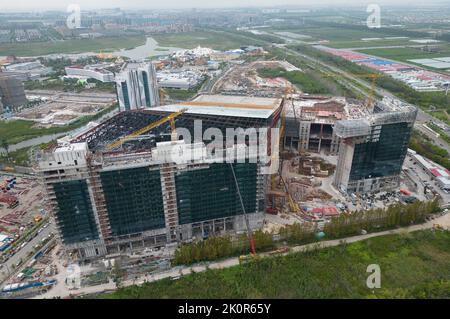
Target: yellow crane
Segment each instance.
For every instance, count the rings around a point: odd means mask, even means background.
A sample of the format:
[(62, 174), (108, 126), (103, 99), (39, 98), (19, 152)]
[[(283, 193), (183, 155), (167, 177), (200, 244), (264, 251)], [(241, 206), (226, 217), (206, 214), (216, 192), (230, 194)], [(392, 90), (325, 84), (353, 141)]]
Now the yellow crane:
[[(283, 150), (284, 138), (285, 129), (286, 115), (286, 107), (288, 99), (288, 95), (292, 93), (294, 90), (287, 80), (285, 80), (284, 101), (283, 106), (280, 117), (281, 122), (280, 126), (279, 137), (279, 152), (280, 154)], [(276, 174), (273, 174), (272, 176), (271, 187), (272, 185), (272, 190), (275, 190), (276, 186)], [(274, 160), (274, 156), (276, 156), (273, 151), (272, 156), (272, 160)], [(279, 173), (281, 176), (281, 171), (282, 169), (283, 168), (279, 169)]]
[[(282, 112), (281, 116), (280, 137), (280, 142), (279, 140), (280, 146), (280, 151), (284, 150), (283, 149), (284, 141), (285, 126), (286, 120), (286, 106), (288, 102), (288, 98), (289, 94), (291, 94), (295, 91), (292, 85), (289, 81), (285, 80), (284, 99), (284, 103)], [(291, 96), (291, 100), (292, 102), (292, 98)], [(295, 112), (294, 110), (294, 114), (295, 116)]]
[(172, 137), (171, 135), (172, 141), (176, 140), (176, 135), (175, 118), (176, 118), (186, 112), (187, 109), (182, 109), (182, 110), (170, 114), (170, 115), (166, 116), (161, 119), (150, 124), (114, 142), (110, 144), (106, 147), (109, 151), (119, 147), (124, 143), (129, 140), (146, 133), (151, 130), (161, 125), (170, 121), (171, 131)]
[(160, 105), (164, 105), (165, 104), (166, 96), (167, 96), (166, 91), (162, 88), (160, 88), (159, 91), (160, 101)]
[[(370, 78), (371, 80), (371, 89), (368, 96), (367, 103), (366, 107), (369, 109), (372, 109), (374, 100), (376, 86), (376, 82), (378, 78), (383, 77), (386, 75), (376, 73), (366, 74), (359, 74), (347, 73), (350, 75), (354, 77), (363, 78)], [(326, 77), (342, 77), (342, 75), (336, 74), (327, 74)]]

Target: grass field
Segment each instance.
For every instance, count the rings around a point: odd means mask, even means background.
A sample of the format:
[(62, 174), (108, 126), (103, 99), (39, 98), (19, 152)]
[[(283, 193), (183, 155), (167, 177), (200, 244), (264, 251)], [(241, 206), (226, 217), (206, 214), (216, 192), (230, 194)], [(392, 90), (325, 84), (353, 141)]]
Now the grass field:
[(318, 39), (332, 40), (337, 42), (346, 41), (354, 41), (358, 40), (362, 38), (377, 38), (391, 35), (372, 31), (366, 27), (362, 27), (357, 30), (353, 29), (353, 30), (343, 28), (327, 27), (307, 27), (298, 29), (286, 30), (291, 32), (308, 35), (313, 37), (313, 39), (320, 40)]
[[(411, 44), (408, 39), (384, 39), (369, 41), (362, 41), (361, 38), (381, 38), (393, 36), (392, 34), (386, 33), (375, 32), (367, 28), (362, 27), (358, 30), (347, 29), (327, 27), (320, 27), (318, 28), (310, 27), (300, 29), (282, 30), (288, 32), (311, 36), (312, 37), (303, 41), (310, 42), (320, 40), (326, 40), (331, 41), (325, 45), (336, 48), (370, 47), (402, 45)], [(280, 30), (270, 30), (273, 32), (280, 32)]]
[(198, 31), (194, 32), (171, 34), (151, 35), (157, 41), (159, 46), (164, 47), (176, 47), (190, 49), (194, 48), (198, 46), (207, 47), (218, 50), (223, 50), (236, 49), (244, 45), (259, 45), (262, 43), (256, 39), (250, 40), (240, 36), (229, 33), (210, 31)]
[(67, 53), (98, 52), (102, 51), (105, 52), (126, 48), (124, 49), (133, 48), (145, 44), (146, 38), (143, 36), (132, 36), (128, 37), (113, 37), (93, 39), (84, 39), (68, 40), (52, 43), (48, 42), (28, 43), (0, 44), (0, 56), (14, 55), (19, 56), (37, 56), (58, 53)]
[(13, 152), (9, 152), (9, 157), (8, 159), (6, 155), (0, 155), (0, 164), (9, 165), (29, 166), (29, 160), (28, 151), (29, 151), (31, 147), (26, 147)]
[(449, 110), (450, 112), (450, 106), (447, 111), (443, 110), (439, 111), (434, 111), (429, 113), (434, 117), (435, 117), (448, 124), (449, 126), (450, 124), (450, 116), (448, 116)]
[(341, 49), (342, 48), (353, 48), (376, 47), (394, 46), (409, 45), (413, 44), (407, 39), (379, 39), (381, 40), (361, 41), (363, 40), (347, 41), (332, 41), (326, 45), (330, 47)]
[[(103, 298), (179, 298), (183, 299), (202, 298), (450, 298), (450, 244), (450, 232), (433, 232), (429, 230), (405, 234), (376, 237), (360, 242), (325, 249), (293, 254), (283, 257), (273, 257), (221, 270), (212, 270), (185, 276), (177, 280), (167, 279), (152, 283), (120, 289), (115, 293), (99, 296)], [(381, 289), (367, 289), (366, 280), (369, 275), (366, 271), (369, 264), (378, 264), (381, 269)]]
[(17, 120), (12, 121), (0, 121), (0, 136), (2, 140), (5, 139), (9, 144), (13, 144), (29, 139), (47, 134), (55, 133), (55, 129), (44, 129), (32, 128), (35, 123), (31, 121)]
[(37, 137), (52, 134), (66, 132), (80, 127), (86, 124), (90, 121), (97, 119), (116, 108), (118, 106), (114, 105), (104, 109), (95, 115), (82, 117), (67, 126), (48, 128), (34, 128), (35, 122), (22, 120), (4, 121), (0, 121), (0, 142), (4, 140), (10, 145), (14, 144)]
[(436, 58), (439, 57), (450, 57), (450, 45), (439, 45), (440, 51), (438, 52), (425, 52), (417, 48), (405, 47), (407, 48), (392, 48), (384, 49), (386, 48), (375, 49), (357, 50), (359, 52), (372, 55), (390, 59), (399, 61), (411, 63), (407, 60), (414, 59)]

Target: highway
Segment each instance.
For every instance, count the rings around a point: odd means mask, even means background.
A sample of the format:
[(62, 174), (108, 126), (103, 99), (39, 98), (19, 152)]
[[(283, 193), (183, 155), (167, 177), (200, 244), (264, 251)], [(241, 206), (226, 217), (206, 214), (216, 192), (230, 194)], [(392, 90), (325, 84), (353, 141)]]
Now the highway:
[[(330, 65), (323, 62), (318, 59), (308, 56), (297, 51), (287, 48), (284, 49), (290, 53), (301, 57), (317, 65), (318, 64), (322, 67), (321, 71), (328, 72), (326, 71), (331, 71), (355, 82), (371, 91), (371, 84), (364, 80), (338, 68)], [(441, 137), (437, 138), (430, 132), (423, 127), (422, 124), (431, 121), (445, 125), (445, 123), (429, 114), (418, 108), (418, 114), (416, 119), (415, 128), (426, 135), (431, 138), (432, 142), (436, 145), (447, 150), (450, 154), (450, 145), (445, 142)], [(401, 100), (386, 90), (378, 87), (375, 88), (375, 93), (380, 96), (384, 96)], [(353, 83), (348, 83), (348, 86), (353, 88), (362, 93), (366, 93), (357, 87), (352, 84)]]

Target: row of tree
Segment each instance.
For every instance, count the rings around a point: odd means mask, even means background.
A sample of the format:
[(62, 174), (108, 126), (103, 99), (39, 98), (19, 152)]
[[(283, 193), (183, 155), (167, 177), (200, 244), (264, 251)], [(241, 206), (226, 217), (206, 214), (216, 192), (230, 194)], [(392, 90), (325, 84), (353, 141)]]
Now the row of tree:
[[(422, 202), (418, 201), (409, 205), (400, 204), (392, 205), (385, 209), (375, 209), (364, 211), (359, 211), (348, 214), (342, 214), (338, 217), (332, 219), (329, 223), (325, 224), (324, 231), (326, 238), (341, 238), (359, 234), (364, 230), (368, 232), (385, 230), (401, 226), (408, 226), (414, 224), (423, 223), (429, 215), (437, 213), (440, 209), (438, 201), (434, 201)], [(218, 259), (250, 253), (251, 249), (247, 235), (244, 234), (237, 237), (225, 236), (227, 237), (212, 237), (206, 240), (183, 245), (176, 250), (173, 263), (177, 265), (185, 264), (192, 264), (197, 262), (217, 260)], [(288, 225), (280, 229), (278, 234), (264, 232), (260, 230), (254, 232), (253, 237), (256, 249), (259, 252), (269, 251), (275, 248), (282, 242), (290, 244), (305, 244), (313, 242), (317, 240), (315, 236), (317, 231), (311, 224), (301, 224), (297, 223), (292, 225)]]
[[(252, 250), (247, 235), (244, 234), (233, 238), (229, 236), (221, 237), (212, 237), (205, 240), (183, 245), (176, 250), (173, 263), (177, 265), (186, 264), (191, 264), (202, 261), (210, 261), (232, 256), (247, 254)], [(254, 244), (259, 250), (266, 251), (275, 248), (275, 243), (272, 234), (259, 230), (253, 233)]]
[[(450, 158), (449, 154), (446, 150), (441, 148), (438, 146), (433, 144), (429, 138), (423, 134), (417, 131), (413, 131), (410, 140), (409, 147), (421, 155), (433, 161), (434, 162), (439, 164), (448, 169), (450, 169)], [(444, 139), (445, 134), (440, 134)]]

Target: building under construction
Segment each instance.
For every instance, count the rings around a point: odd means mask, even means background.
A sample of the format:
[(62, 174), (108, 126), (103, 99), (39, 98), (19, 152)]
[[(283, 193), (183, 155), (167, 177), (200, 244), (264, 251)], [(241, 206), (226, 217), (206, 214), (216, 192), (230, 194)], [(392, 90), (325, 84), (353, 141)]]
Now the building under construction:
[(399, 187), (402, 167), (407, 151), (411, 133), (417, 114), (417, 109), (413, 106), (400, 101), (388, 98), (384, 98), (381, 102), (375, 103), (372, 113), (368, 116), (357, 119), (349, 119), (336, 122), (335, 133), (341, 140), (340, 148), (334, 183), (340, 190), (349, 193), (362, 193), (375, 192), (383, 190), (389, 190)]
[(352, 118), (359, 118), (369, 115), (362, 106), (360, 101), (338, 97), (311, 96), (307, 95), (303, 96), (295, 96), (295, 97), (286, 103), (286, 130), (284, 140), (284, 148), (293, 151), (307, 151), (320, 153), (322, 151), (331, 154), (338, 154), (341, 140), (334, 132), (334, 127), (336, 122), (342, 120)]
[(309, 151), (318, 153), (322, 152), (338, 155), (338, 163), (335, 176), (334, 183), (341, 191), (351, 193), (360, 193), (373, 192), (395, 188), (399, 186), (399, 175), (406, 154), (411, 132), (417, 113), (416, 108), (397, 100), (386, 98), (376, 103), (371, 110), (361, 102), (351, 99), (322, 97), (298, 96), (286, 102), (286, 129), (284, 139), (284, 148), (296, 152)]
[(13, 72), (0, 72), (0, 114), (7, 108), (11, 108), (18, 107), (24, 105), (27, 101), (24, 90), (24, 86), (20, 78), (20, 74)]
[[(211, 150), (212, 136), (207, 134), (209, 129), (215, 129), (227, 137), (227, 129), (243, 128), (255, 128), (259, 136), (264, 129), (278, 126), (283, 99), (207, 95), (199, 97), (192, 102), (123, 112), (93, 128), (69, 140), (59, 142), (58, 147), (47, 151), (40, 163), (40, 169), (62, 242), (67, 250), (76, 251), (80, 259), (88, 259), (111, 254), (199, 239), (231, 232), (241, 232), (246, 230), (246, 215), (252, 229), (262, 228), (267, 182), (267, 175), (263, 173), (267, 162), (250, 152), (238, 152), (248, 143), (248, 139), (232, 138), (233, 143), (223, 142)], [(235, 154), (236, 161), (228, 162), (217, 161), (217, 154)], [(190, 140), (179, 135), (183, 128), (195, 138)], [(201, 120), (200, 140), (195, 139), (198, 127)], [(174, 127), (179, 138), (173, 140)], [(240, 197), (245, 208), (245, 213), (241, 207)], [(166, 120), (169, 114), (174, 121)]]

